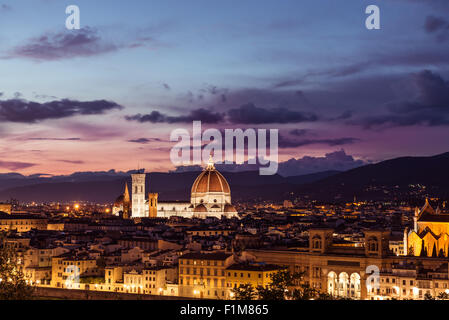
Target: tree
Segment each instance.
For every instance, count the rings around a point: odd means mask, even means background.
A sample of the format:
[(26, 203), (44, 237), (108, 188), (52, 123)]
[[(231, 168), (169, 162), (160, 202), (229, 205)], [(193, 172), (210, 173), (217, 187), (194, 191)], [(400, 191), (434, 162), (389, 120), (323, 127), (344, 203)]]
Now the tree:
[(318, 291), (310, 286), (308, 283), (300, 284), (299, 288), (294, 289), (292, 296), (293, 300), (309, 300), (316, 299), (319, 295)]
[(264, 287), (262, 285), (255, 288), (250, 284), (243, 284), (238, 287), (232, 289), (235, 300), (253, 300), (257, 298), (260, 300), (278, 300), (276, 301), (285, 300), (331, 300), (336, 299), (327, 293), (322, 293), (312, 287), (307, 283), (301, 283), (304, 273), (291, 273), (288, 271), (280, 271), (271, 275), (271, 280), (270, 284)]
[(26, 281), (20, 266), (20, 262), (17, 251), (15, 248), (6, 243), (4, 236), (0, 236), (0, 300), (25, 300), (32, 299), (34, 290)]
[(424, 299), (427, 300), (435, 300), (435, 297), (434, 299), (430, 293), (426, 293), (424, 296)]
[(442, 300), (449, 300), (449, 294), (445, 292), (441, 292), (437, 297), (437, 299)]
[(293, 299), (293, 291), (291, 289), (296, 286), (298, 282), (302, 279), (304, 273), (293, 273), (293, 274), (288, 271), (280, 271), (275, 273), (271, 277), (271, 283), (267, 286), (265, 288), (261, 287), (258, 288), (259, 299), (264, 300), (278, 300)]
[(234, 295), (234, 299), (237, 300), (254, 300), (257, 296), (256, 289), (252, 286), (253, 285), (249, 283), (247, 284), (242, 284), (238, 287), (233, 288), (232, 291)]

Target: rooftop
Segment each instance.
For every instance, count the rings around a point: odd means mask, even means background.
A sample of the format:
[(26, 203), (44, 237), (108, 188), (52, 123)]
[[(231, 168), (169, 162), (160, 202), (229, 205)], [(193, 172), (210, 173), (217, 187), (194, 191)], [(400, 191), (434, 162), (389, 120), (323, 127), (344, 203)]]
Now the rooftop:
[(207, 260), (225, 260), (231, 256), (232, 256), (232, 254), (221, 252), (203, 253), (199, 253), (193, 252), (195, 253), (188, 253), (181, 256), (180, 259), (184, 259)]

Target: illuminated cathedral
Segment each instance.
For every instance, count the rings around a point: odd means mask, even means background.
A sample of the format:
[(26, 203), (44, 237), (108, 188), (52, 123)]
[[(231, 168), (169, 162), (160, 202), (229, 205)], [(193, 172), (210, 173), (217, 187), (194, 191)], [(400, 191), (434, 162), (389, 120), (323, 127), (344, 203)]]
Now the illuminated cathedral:
[(416, 208), (414, 218), (414, 226), (413, 230), (406, 229), (404, 232), (404, 249), (406, 255), (434, 257), (448, 257), (449, 247), (449, 214), (442, 214), (439, 208), (433, 209), (427, 198), (425, 204), (421, 209)]
[[(178, 202), (158, 201), (158, 193), (148, 193), (148, 198), (145, 192), (145, 187), (146, 173), (140, 173), (132, 174), (132, 194), (130, 208), (125, 202), (125, 198), (129, 202), (129, 194), (126, 186), (125, 194), (119, 197), (114, 204), (113, 212), (117, 215), (122, 209), (124, 218), (130, 217), (135, 218), (147, 217), (154, 218), (169, 218), (173, 216), (177, 216), (187, 218), (225, 217), (227, 218), (238, 217), (237, 211), (231, 203), (231, 193), (229, 185), (227, 181), (224, 177), (215, 167), (211, 156), (206, 167), (195, 180), (192, 185), (190, 201)], [(131, 216), (125, 215), (125, 208), (129, 209)]]

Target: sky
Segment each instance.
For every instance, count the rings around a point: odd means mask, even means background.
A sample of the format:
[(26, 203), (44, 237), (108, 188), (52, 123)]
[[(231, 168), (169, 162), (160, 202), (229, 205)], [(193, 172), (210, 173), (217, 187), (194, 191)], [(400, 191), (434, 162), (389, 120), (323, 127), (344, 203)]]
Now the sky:
[[(231, 1), (206, 0), (184, 1), (166, 0), (162, 1), (0, 0), (0, 173), (17, 172), (24, 174), (67, 174), (80, 171), (127, 170), (144, 167), (148, 171), (165, 171), (174, 169), (169, 153), (175, 143), (169, 141), (170, 133), (179, 127), (192, 131), (192, 121), (201, 120), (204, 128), (256, 128), (279, 129), (279, 158), (291, 167), (317, 166), (321, 169), (347, 168), (401, 156), (428, 156), (449, 151), (449, 1), (443, 0), (361, 0), (327, 1), (323, 0)], [(380, 30), (369, 30), (365, 27), (366, 7), (372, 3), (380, 7)], [(67, 30), (65, 26), (67, 5), (77, 5), (80, 9), (80, 30)]]

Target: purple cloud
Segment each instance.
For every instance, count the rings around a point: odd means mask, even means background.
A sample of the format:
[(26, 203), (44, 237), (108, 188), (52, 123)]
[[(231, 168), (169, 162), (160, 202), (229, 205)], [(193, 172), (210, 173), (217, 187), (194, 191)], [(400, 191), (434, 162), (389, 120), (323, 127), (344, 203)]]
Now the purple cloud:
[(189, 115), (181, 116), (170, 116), (163, 114), (158, 111), (153, 111), (149, 114), (141, 115), (143, 114), (138, 114), (131, 116), (126, 116), (125, 119), (132, 121), (137, 121), (142, 123), (146, 122), (155, 123), (188, 123), (194, 121), (201, 121), (204, 123), (220, 123), (223, 119), (223, 115), (219, 113), (213, 112), (203, 108), (190, 111)]
[(367, 128), (375, 127), (384, 125), (391, 126), (408, 126), (415, 125), (438, 126), (445, 126), (449, 125), (449, 82), (445, 81), (441, 76), (428, 70), (425, 70), (418, 73), (411, 74), (409, 80), (413, 86), (417, 96), (392, 102), (386, 105), (388, 113), (363, 118), (363, 119), (350, 122), (353, 124), (361, 124)]
[(102, 39), (97, 30), (89, 27), (85, 27), (79, 30), (71, 31), (65, 30), (58, 33), (47, 33), (41, 36), (35, 38), (29, 39), (27, 43), (16, 47), (11, 52), (10, 57), (17, 57), (28, 58), (38, 60), (58, 60), (76, 57), (86, 57), (115, 51), (119, 49), (117, 45), (108, 42)]
[(127, 141), (129, 142), (143, 144), (147, 144), (151, 142), (161, 142), (162, 140), (163, 139), (155, 138), (139, 138), (137, 139), (132, 139)]
[(345, 171), (367, 164), (367, 163), (361, 160), (355, 160), (352, 155), (347, 155), (343, 149), (342, 150), (328, 153), (323, 157), (316, 157), (304, 156), (303, 158), (295, 159), (293, 158), (287, 161), (279, 163), (278, 174), (285, 176), (300, 175), (333, 170), (340, 171)]
[(357, 138), (348, 137), (332, 139), (302, 139), (298, 140), (285, 138), (281, 135), (279, 138), (279, 148), (294, 148), (303, 146), (319, 144), (331, 146), (338, 146), (356, 143), (361, 140)]
[(36, 165), (36, 164), (24, 162), (16, 162), (4, 161), (0, 161), (0, 167), (3, 168), (10, 170), (16, 170), (25, 169)]
[(44, 141), (78, 141), (82, 139), (80, 138), (61, 138), (43, 137), (37, 137), (35, 138), (28, 138), (27, 140)]
[(79, 101), (66, 99), (41, 103), (23, 100), (21, 99), (12, 99), (8, 100), (0, 100), (0, 121), (7, 122), (30, 123), (34, 123), (49, 119), (57, 119), (69, 117), (77, 115), (88, 115), (103, 114), (107, 111), (118, 109), (123, 109), (123, 107), (114, 102), (103, 100), (81, 102)]
[(280, 123), (284, 124), (289, 123), (312, 122), (318, 120), (318, 118), (315, 114), (306, 112), (296, 111), (281, 107), (270, 109), (266, 109), (258, 107), (250, 103), (235, 109), (228, 110), (229, 121), (238, 124), (257, 124)]

